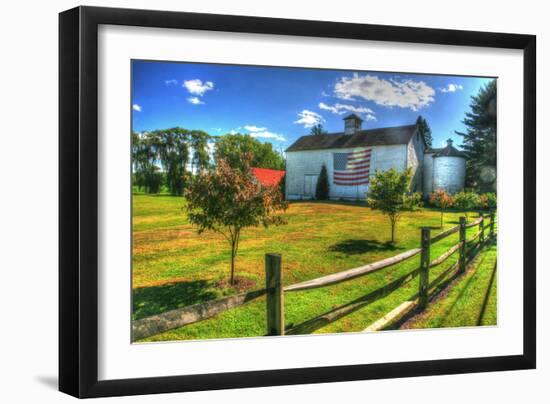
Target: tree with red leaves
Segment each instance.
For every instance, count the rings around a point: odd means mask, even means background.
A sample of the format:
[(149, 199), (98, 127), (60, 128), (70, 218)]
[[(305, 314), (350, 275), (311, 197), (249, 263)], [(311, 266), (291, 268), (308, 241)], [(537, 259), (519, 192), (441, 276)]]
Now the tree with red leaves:
[(283, 199), (278, 186), (262, 186), (254, 177), (250, 168), (251, 157), (250, 153), (245, 153), (241, 159), (241, 165), (232, 167), (225, 159), (218, 160), (215, 170), (202, 172), (191, 180), (185, 192), (189, 220), (198, 227), (199, 234), (207, 230), (216, 232), (223, 235), (231, 246), (231, 267), (230, 284), (235, 285), (235, 261), (238, 251), (241, 231), (248, 227), (278, 225), (286, 223), (283, 217), (278, 214), (287, 209), (287, 204)]
[(432, 193), (430, 197), (430, 203), (439, 208), (441, 215), (440, 224), (440, 228), (443, 228), (443, 220), (444, 210), (449, 208), (453, 206), (454, 202), (454, 198), (442, 189), (438, 189)]

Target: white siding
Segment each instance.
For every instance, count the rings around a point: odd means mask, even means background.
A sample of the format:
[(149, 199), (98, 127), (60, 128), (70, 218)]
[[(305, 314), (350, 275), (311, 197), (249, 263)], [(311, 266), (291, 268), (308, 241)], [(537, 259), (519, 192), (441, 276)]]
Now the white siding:
[(319, 175), (323, 163), (325, 163), (329, 172), (329, 179), (331, 178), (332, 162), (332, 155), (327, 150), (320, 150), (318, 151), (307, 151), (287, 152), (286, 157), (286, 195), (287, 199), (310, 199), (311, 197), (306, 195), (306, 191), (305, 186), (306, 176)]
[(415, 132), (408, 144), (407, 149), (407, 167), (412, 169), (413, 178), (411, 184), (411, 189), (413, 192), (422, 191), (423, 185), (422, 181), (423, 173), (423, 166), (425, 145), (419, 134)]
[(434, 162), (434, 153), (428, 153), (424, 155), (423, 176), (423, 193), (425, 197), (429, 196), (433, 191), (433, 179), (434, 174), (433, 170)]
[[(347, 149), (334, 149), (307, 151), (301, 151), (287, 152), (286, 159), (286, 196), (288, 200), (305, 199), (312, 198), (306, 194), (305, 190), (306, 176), (319, 175), (323, 163), (325, 163), (329, 180), (330, 192), (331, 199), (364, 199), (369, 185), (353, 186), (342, 186), (333, 184), (333, 154), (356, 151), (365, 148), (359, 148), (355, 149), (349, 148)], [(395, 168), (401, 171), (406, 168), (407, 160), (407, 145), (395, 145), (393, 146), (380, 146), (372, 147), (371, 164), (370, 168), (371, 176), (377, 170), (387, 170), (390, 168)]]
[(453, 194), (461, 191), (464, 189), (465, 179), (465, 159), (461, 157), (456, 157), (443, 156), (434, 158), (434, 172), (433, 189), (443, 189), (448, 193)]

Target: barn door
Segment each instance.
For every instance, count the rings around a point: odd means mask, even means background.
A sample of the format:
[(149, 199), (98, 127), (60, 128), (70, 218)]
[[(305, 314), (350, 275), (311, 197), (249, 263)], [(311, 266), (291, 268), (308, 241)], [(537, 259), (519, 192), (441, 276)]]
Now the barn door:
[(307, 197), (314, 197), (318, 176), (316, 175), (305, 175), (304, 178), (304, 195)]

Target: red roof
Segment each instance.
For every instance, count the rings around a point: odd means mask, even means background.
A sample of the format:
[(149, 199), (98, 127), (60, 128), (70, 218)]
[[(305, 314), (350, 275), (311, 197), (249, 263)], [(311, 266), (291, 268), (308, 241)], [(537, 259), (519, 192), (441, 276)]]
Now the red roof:
[(271, 169), (259, 168), (252, 167), (251, 170), (253, 174), (260, 183), (264, 186), (274, 186), (279, 185), (281, 181), (285, 174), (285, 170), (275, 170)]

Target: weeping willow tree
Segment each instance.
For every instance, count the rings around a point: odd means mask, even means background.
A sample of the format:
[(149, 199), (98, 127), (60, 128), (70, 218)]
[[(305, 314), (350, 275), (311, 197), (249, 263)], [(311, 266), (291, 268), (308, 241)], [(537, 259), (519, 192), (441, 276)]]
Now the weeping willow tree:
[(209, 141), (212, 138), (206, 132), (194, 130), (190, 132), (190, 139), (192, 151), (191, 162), (191, 172), (196, 173), (200, 172), (206, 169), (210, 166)]
[(132, 135), (132, 160), (134, 183), (139, 189), (148, 193), (159, 193), (163, 177), (160, 171), (154, 146), (154, 135), (146, 132), (142, 133), (134, 133)]
[(172, 195), (182, 195), (183, 191), (190, 172), (198, 172), (208, 167), (209, 163), (208, 143), (210, 136), (202, 131), (192, 131), (178, 127), (168, 129), (158, 130), (139, 134), (132, 133), (132, 161), (136, 185), (141, 188), (145, 188), (146, 192), (154, 193), (159, 191), (161, 180), (166, 186)]
[(171, 129), (155, 131), (155, 145), (156, 151), (166, 176), (166, 184), (171, 194), (176, 195), (182, 195), (185, 183), (186, 169), (189, 159), (189, 146), (188, 142), (189, 132), (185, 129), (176, 127)]

